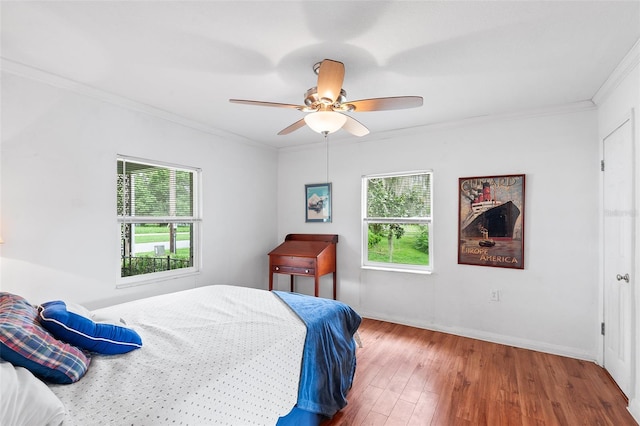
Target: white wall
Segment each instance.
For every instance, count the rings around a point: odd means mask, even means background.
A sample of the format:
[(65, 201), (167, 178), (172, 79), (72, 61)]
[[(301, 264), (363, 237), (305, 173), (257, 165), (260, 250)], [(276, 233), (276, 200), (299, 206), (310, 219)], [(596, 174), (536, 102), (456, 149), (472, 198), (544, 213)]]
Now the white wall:
[[(366, 316), (588, 359), (596, 359), (598, 320), (598, 172), (599, 162), (596, 112), (591, 103), (553, 113), (461, 123), (457, 126), (426, 128), (418, 132), (400, 132), (398, 136), (358, 141), (354, 138), (329, 143), (329, 179), (333, 186), (333, 222), (329, 224), (304, 224), (304, 185), (326, 180), (325, 146), (321, 143), (307, 149), (280, 150), (278, 170), (278, 234), (281, 239), (288, 233), (338, 233), (338, 297)], [(429, 169), (434, 170), (433, 275), (424, 275), (364, 270), (360, 268), (360, 242), (361, 176), (373, 173), (396, 172)], [(461, 265), (457, 264), (458, 177), (462, 177), (526, 173), (525, 240), (525, 270), (519, 270)], [(299, 279), (298, 291), (311, 293), (311, 279)], [(501, 290), (500, 302), (489, 302), (490, 289)], [(328, 276), (323, 282), (323, 296), (329, 297)], [(278, 279), (278, 286), (285, 288), (288, 281), (286, 277)], [(364, 123), (375, 118), (373, 114), (359, 117)]]
[[(2, 290), (20, 294), (35, 303), (53, 299), (63, 299), (83, 303), (92, 308), (145, 296), (211, 284), (231, 284), (267, 288), (268, 252), (276, 241), (275, 187), (277, 159), (275, 150), (240, 141), (226, 141), (219, 136), (115, 105), (73, 91), (2, 72), (1, 215), (1, 227), (4, 244), (0, 246), (0, 286)], [(115, 174), (117, 153), (201, 168), (203, 180), (203, 266), (200, 275), (126, 289), (115, 289), (119, 268), (119, 237), (115, 207)], [(255, 208), (272, 204), (274, 208)]]
[[(638, 360), (640, 356), (640, 290), (638, 286), (640, 274), (640, 186), (639, 182), (640, 168), (640, 40), (621, 63), (595, 98), (598, 106), (598, 123), (600, 146), (602, 150), (602, 140), (612, 132), (623, 120), (631, 116), (634, 124), (635, 172), (635, 224), (635, 270), (630, 272), (634, 301), (635, 323), (634, 352), (632, 358), (634, 362), (633, 394), (629, 396), (629, 407), (636, 420), (640, 423), (640, 364)], [(601, 282), (601, 288), (605, 285)]]

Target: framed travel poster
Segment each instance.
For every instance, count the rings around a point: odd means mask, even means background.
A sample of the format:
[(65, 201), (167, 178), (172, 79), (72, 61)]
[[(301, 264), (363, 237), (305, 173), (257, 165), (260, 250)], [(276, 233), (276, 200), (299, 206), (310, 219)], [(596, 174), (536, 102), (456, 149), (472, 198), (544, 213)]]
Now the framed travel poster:
[(507, 175), (459, 178), (458, 253), (458, 263), (462, 264), (519, 269), (524, 269), (525, 174)]
[(332, 218), (331, 213), (332, 208), (331, 201), (331, 183), (323, 183), (321, 184), (309, 184), (305, 185), (306, 205), (305, 209), (306, 213), (306, 222), (331, 222)]

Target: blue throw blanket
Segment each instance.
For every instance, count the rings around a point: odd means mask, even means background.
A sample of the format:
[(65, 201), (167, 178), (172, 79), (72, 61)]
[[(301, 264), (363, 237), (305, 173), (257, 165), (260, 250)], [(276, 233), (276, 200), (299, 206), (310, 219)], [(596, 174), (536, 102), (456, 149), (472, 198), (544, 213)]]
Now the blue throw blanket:
[(330, 417), (347, 405), (346, 395), (351, 386), (356, 368), (355, 345), (353, 337), (361, 322), (361, 318), (350, 306), (338, 301), (313, 297), (296, 293), (274, 291), (301, 319), (307, 325), (307, 334), (304, 347), (300, 382), (298, 395), (297, 408)]

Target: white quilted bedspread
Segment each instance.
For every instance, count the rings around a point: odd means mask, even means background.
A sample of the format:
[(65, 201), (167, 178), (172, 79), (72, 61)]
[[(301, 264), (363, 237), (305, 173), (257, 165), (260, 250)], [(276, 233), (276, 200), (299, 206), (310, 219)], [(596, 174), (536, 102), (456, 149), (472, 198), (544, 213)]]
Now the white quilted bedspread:
[(287, 414), (296, 402), (306, 327), (278, 297), (267, 291), (233, 286), (208, 286), (127, 303), (95, 311), (96, 315), (123, 319), (142, 336), (143, 347), (127, 354), (111, 356), (94, 355), (86, 376), (75, 384), (50, 386), (69, 411), (64, 425), (275, 425), (279, 416)]

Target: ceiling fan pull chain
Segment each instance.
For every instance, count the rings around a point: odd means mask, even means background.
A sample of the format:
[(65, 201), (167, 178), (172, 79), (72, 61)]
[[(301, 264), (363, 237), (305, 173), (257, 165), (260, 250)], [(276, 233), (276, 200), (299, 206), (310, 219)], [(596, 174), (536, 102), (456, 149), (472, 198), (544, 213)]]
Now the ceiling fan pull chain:
[(329, 184), (329, 149), (328, 132), (323, 132), (325, 140), (326, 148), (326, 178), (325, 182)]

